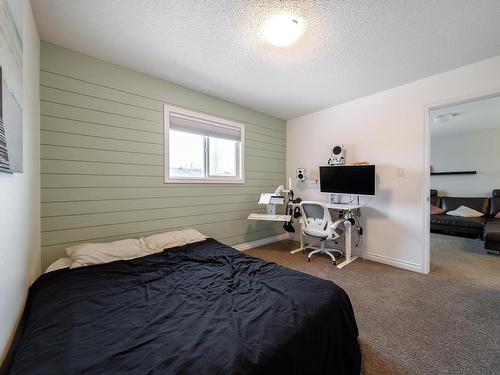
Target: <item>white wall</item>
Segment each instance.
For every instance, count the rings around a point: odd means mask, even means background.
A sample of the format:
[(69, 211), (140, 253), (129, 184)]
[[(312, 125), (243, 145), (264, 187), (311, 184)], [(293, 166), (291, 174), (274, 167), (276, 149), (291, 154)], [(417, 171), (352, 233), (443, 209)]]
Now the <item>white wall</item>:
[[(427, 272), (424, 245), (425, 222), (427, 209), (424, 203), (426, 166), (424, 154), (425, 134), (425, 105), (440, 104), (500, 90), (500, 56), (359, 99), (287, 121), (287, 174), (294, 177), (296, 167), (304, 167), (317, 177), (318, 166), (326, 164), (331, 146), (336, 143), (345, 144), (347, 151), (347, 162), (368, 161), (377, 165), (377, 197), (362, 199), (369, 208), (364, 209), (365, 245), (365, 257), (419, 272)], [(321, 195), (316, 184), (308, 183), (307, 188), (297, 189), (301, 198), (325, 200), (325, 196)], [(404, 177), (397, 177), (398, 168), (404, 169)]]
[(23, 92), (24, 174), (11, 174), (0, 173), (0, 286), (0, 363), (4, 357), (25, 301), (27, 290), (30, 284), (40, 273), (40, 178), (39, 131), (40, 127), (39, 102), (39, 39), (31, 9), (30, 0), (24, 0), (23, 42), (24, 46), (23, 66), (24, 64)]
[(500, 189), (500, 128), (496, 128), (444, 136), (431, 136), (431, 164), (436, 171), (477, 170), (477, 175), (436, 175), (431, 177), (431, 188), (439, 190), (439, 195), (458, 196), (491, 196), (492, 189)]

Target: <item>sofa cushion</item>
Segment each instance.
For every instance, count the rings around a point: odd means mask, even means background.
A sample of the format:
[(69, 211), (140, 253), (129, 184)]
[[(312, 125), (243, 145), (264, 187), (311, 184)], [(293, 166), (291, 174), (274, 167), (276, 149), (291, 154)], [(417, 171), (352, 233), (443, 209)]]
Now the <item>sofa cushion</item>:
[(484, 230), (485, 240), (491, 242), (496, 242), (500, 243), (500, 219), (492, 218), (494, 219), (489, 219), (485, 226)]
[(500, 255), (500, 243), (496, 242), (485, 241), (485, 249), (489, 252), (495, 253), (499, 255)]
[(495, 198), (490, 198), (490, 213), (489, 211), (490, 216), (494, 216), (498, 214), (500, 211), (500, 197), (493, 197)]
[(472, 218), (468, 217), (461, 217), (451, 216), (445, 214), (441, 215), (432, 215), (430, 221), (431, 224), (436, 225), (453, 226), (460, 227), (477, 228), (481, 229), (484, 225), (486, 221), (485, 217)]
[(455, 210), (461, 206), (466, 206), (477, 211), (481, 212), (486, 215), (488, 214), (489, 204), (489, 199), (485, 197), (481, 198), (472, 197), (474, 198), (466, 197), (441, 197), (441, 208), (445, 209), (445, 211), (451, 211)]

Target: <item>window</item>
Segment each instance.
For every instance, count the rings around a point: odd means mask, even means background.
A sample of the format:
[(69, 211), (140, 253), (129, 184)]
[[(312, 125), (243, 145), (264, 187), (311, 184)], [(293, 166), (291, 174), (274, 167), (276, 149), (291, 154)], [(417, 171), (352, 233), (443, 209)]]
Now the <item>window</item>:
[(227, 120), (165, 105), (165, 183), (198, 183), (202, 182), (227, 183), (244, 183), (243, 169), (244, 126)]

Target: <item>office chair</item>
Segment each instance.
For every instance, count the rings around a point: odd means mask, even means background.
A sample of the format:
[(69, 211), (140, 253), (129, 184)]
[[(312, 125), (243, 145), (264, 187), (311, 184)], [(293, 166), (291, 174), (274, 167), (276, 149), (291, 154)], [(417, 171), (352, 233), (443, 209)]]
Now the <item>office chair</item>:
[(300, 203), (301, 214), (302, 212), (301, 224), (303, 236), (308, 236), (316, 238), (320, 240), (320, 246), (305, 246), (304, 249), (313, 249), (313, 251), (308, 254), (308, 261), (310, 262), (313, 255), (320, 253), (328, 255), (336, 266), (336, 259), (333, 253), (338, 253), (342, 256), (344, 255), (341, 250), (330, 248), (326, 248), (325, 245), (326, 240), (334, 240), (340, 237), (340, 234), (336, 232), (337, 227), (345, 221), (345, 219), (340, 219), (334, 222), (333, 222), (328, 209), (325, 204), (320, 202), (308, 201), (304, 201)]

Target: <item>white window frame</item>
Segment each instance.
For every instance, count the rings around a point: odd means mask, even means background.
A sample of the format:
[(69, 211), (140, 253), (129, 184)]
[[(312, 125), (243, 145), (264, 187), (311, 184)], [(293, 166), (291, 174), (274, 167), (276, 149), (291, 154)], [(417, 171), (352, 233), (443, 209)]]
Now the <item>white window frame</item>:
[[(171, 183), (193, 184), (202, 183), (233, 184), (241, 184), (245, 182), (244, 151), (245, 137), (245, 128), (243, 124), (235, 122), (222, 118), (165, 104), (164, 107), (164, 183)], [(180, 178), (176, 177), (170, 177), (169, 150), (170, 117), (172, 113), (174, 116), (191, 118), (195, 121), (223, 127), (226, 126), (239, 129), (241, 142), (239, 148), (236, 152), (237, 166), (237, 176), (233, 177), (223, 176), (210, 176), (209, 163), (209, 143), (206, 139), (205, 146), (205, 153), (204, 157), (206, 177), (184, 177)]]

